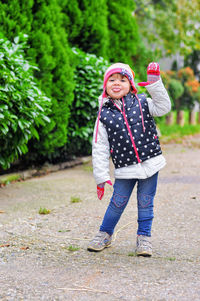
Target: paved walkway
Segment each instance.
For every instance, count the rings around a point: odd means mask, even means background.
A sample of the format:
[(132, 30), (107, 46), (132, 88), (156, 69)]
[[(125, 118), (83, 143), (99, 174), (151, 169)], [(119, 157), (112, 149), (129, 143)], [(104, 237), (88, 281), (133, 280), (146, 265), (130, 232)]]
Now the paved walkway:
[[(96, 196), (96, 188), (92, 173), (91, 163), (49, 174), (45, 176), (30, 179), (24, 182), (17, 182), (0, 189), (0, 300), (43, 300), (105, 301), (163, 300), (200, 300), (200, 237), (199, 233), (200, 225), (200, 139), (198, 135), (195, 139), (188, 140), (183, 144), (172, 144), (163, 146), (163, 151), (168, 164), (160, 173), (158, 189), (155, 201), (155, 217), (153, 225), (152, 239), (154, 248), (154, 254), (152, 258), (138, 258), (134, 256), (137, 213), (135, 191), (117, 227), (115, 234), (115, 240), (112, 247), (100, 253), (90, 253), (86, 250), (88, 241), (97, 231), (112, 192), (112, 188), (106, 186), (106, 194), (103, 200), (99, 201)], [(42, 215), (38, 213), (40, 208), (45, 208), (51, 210), (50, 214)]]

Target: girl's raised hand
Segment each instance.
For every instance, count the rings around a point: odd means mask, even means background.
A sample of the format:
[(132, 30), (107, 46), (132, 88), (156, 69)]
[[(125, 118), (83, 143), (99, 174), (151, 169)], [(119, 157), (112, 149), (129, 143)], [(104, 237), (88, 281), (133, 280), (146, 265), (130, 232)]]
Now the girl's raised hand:
[(160, 78), (160, 69), (159, 64), (155, 62), (152, 62), (148, 65), (147, 70), (147, 82), (141, 82), (137, 84), (140, 86), (146, 86), (151, 84), (159, 80)]

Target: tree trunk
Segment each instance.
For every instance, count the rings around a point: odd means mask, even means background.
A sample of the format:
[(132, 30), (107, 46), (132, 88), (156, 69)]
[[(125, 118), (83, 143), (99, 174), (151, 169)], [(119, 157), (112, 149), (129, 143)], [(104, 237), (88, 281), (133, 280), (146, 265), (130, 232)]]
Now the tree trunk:
[(194, 125), (196, 124), (196, 112), (194, 111), (190, 111), (189, 114), (189, 124)]
[(173, 123), (173, 112), (171, 112), (167, 115), (166, 116), (166, 124), (168, 125), (172, 125)]
[(198, 124), (200, 124), (200, 112), (198, 112)]
[(183, 126), (184, 126), (184, 111), (181, 110), (177, 112), (177, 120), (176, 121), (178, 125)]

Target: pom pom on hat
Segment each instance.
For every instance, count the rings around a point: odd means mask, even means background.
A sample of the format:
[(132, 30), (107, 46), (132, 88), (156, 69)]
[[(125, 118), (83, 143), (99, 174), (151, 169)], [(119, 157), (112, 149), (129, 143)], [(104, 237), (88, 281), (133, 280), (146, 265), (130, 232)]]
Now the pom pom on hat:
[(129, 79), (132, 89), (135, 94), (137, 93), (137, 90), (135, 86), (134, 80), (134, 76), (135, 76), (134, 72), (130, 67), (129, 65), (121, 63), (116, 63), (112, 65), (111, 65), (106, 71), (104, 75), (103, 92), (102, 96), (105, 97), (107, 97), (106, 90), (106, 86), (108, 79), (112, 74), (117, 73), (121, 74), (121, 75), (125, 76)]

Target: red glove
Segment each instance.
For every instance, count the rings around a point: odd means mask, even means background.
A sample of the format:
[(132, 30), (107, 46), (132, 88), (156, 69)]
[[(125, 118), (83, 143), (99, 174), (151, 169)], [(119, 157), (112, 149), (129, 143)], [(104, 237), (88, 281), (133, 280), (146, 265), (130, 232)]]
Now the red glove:
[(155, 82), (159, 80), (160, 78), (160, 68), (158, 63), (154, 62), (153, 62), (149, 64), (147, 70), (147, 82), (141, 82), (137, 84), (140, 86), (146, 86)]
[(104, 194), (104, 189), (105, 183), (107, 183), (112, 186), (112, 182), (109, 180), (105, 182), (97, 185), (97, 195), (100, 200), (103, 198)]

